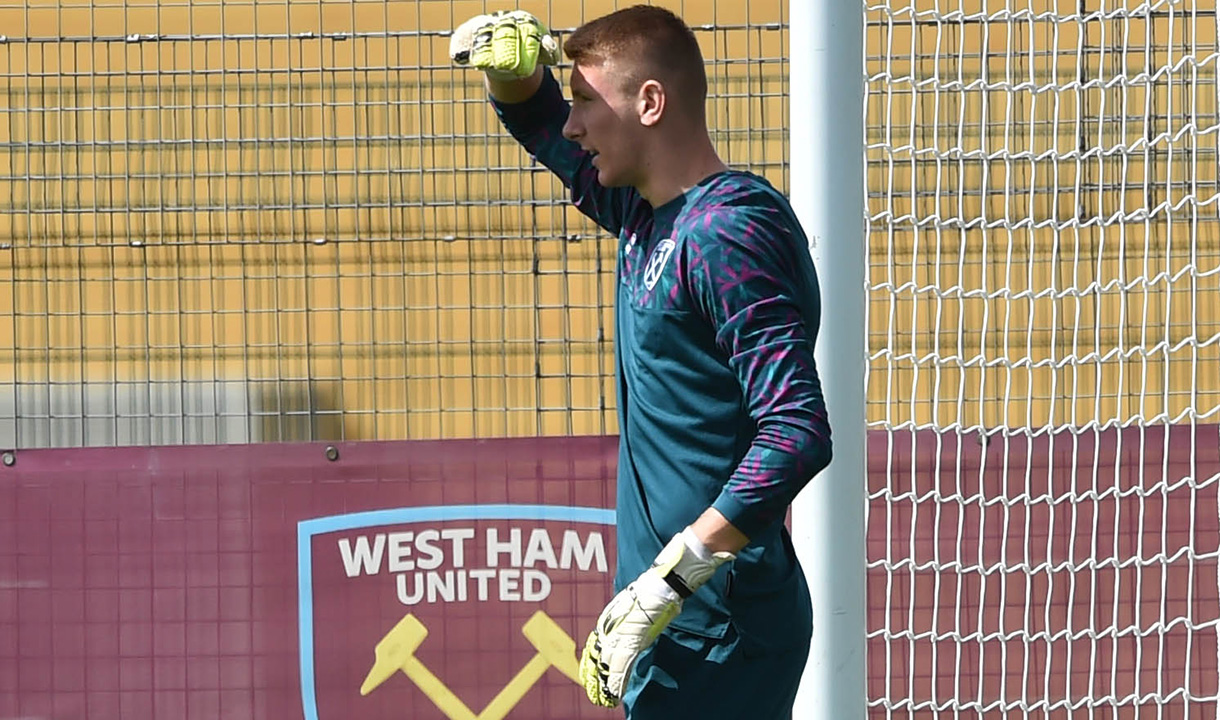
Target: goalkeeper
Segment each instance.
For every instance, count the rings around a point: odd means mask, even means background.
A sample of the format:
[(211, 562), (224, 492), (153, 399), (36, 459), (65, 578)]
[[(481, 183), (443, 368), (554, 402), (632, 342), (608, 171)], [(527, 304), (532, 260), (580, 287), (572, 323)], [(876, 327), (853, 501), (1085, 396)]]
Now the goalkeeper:
[(511, 135), (564, 182), (578, 208), (618, 238), (615, 328), (620, 443), (618, 465), (616, 594), (597, 619), (581, 656), (581, 677), (592, 702), (607, 706), (624, 705), (631, 720), (788, 719), (810, 646), (810, 596), (783, 520), (793, 496), (831, 459), (830, 429), (813, 355), (820, 317), (819, 288), (807, 240), (787, 200), (760, 176), (728, 169), (712, 146), (705, 118), (707, 83), (698, 42), (682, 20), (662, 8), (636, 5), (595, 20), (573, 32), (562, 48), (572, 62), (570, 105), (547, 66), (559, 62), (558, 47), (538, 20), (522, 11), (482, 15), (461, 24), (450, 39), (452, 60), (484, 71), (495, 110)]

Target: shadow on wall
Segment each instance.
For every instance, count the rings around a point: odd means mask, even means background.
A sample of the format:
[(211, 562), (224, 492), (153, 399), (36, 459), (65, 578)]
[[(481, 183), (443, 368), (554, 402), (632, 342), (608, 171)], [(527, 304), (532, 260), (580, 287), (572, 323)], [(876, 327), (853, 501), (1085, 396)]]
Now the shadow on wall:
[(251, 384), (252, 396), (257, 402), (251, 412), (250, 424), (258, 431), (249, 442), (290, 442), (355, 440), (360, 438), (349, 437), (344, 431), (343, 410), (337, 400), (340, 394), (337, 382), (301, 381), (274, 381)]
[(40, 382), (0, 386), (0, 448), (51, 448), (320, 441), (360, 439), (345, 434), (338, 383), (301, 380), (144, 380), (127, 382)]

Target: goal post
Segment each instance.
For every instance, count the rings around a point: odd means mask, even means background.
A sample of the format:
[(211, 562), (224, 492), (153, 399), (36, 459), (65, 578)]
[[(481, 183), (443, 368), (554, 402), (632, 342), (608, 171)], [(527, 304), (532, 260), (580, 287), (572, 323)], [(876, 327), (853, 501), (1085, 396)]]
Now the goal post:
[(859, 6), (849, 2), (790, 1), (789, 123), (790, 127), (790, 200), (808, 236), (819, 278), (822, 314), (816, 359), (832, 429), (833, 462), (802, 491), (793, 506), (793, 540), (810, 584), (814, 626), (810, 654), (793, 716), (813, 720), (863, 720), (865, 708), (865, 563), (863, 514), (865, 490), (865, 247), (863, 235), (864, 182), (862, 157), (863, 131), (862, 15)]

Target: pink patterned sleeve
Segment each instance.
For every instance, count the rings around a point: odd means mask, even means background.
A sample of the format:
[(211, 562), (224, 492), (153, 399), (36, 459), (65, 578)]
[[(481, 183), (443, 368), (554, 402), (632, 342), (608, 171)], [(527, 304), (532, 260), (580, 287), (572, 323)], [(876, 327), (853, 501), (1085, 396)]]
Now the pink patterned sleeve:
[(715, 344), (723, 352), (740, 385), (745, 407), (757, 428), (754, 440), (713, 505), (748, 536), (783, 518), (789, 504), (803, 486), (831, 461), (830, 427), (814, 357), (814, 346), (820, 320), (820, 298), (816, 275), (804, 235), (791, 211), (763, 195), (758, 205), (720, 205), (690, 220), (683, 275), (695, 305), (715, 329)]

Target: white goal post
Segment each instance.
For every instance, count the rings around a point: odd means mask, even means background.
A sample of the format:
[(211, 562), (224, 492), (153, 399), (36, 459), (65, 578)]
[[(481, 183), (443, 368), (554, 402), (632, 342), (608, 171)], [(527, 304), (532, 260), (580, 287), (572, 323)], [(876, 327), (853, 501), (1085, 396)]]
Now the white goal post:
[(1220, 112), (1217, 108), (1218, 31), (1214, 2), (896, 0), (888, 3), (791, 2), (791, 194), (815, 242), (826, 323), (818, 347), (836, 443), (835, 461), (798, 502), (793, 529), (815, 589), (815, 638), (799, 718), (1099, 717), (1215, 718), (1218, 703), (1220, 412)]
[(793, 540), (809, 581), (814, 628), (809, 659), (793, 716), (813, 720), (861, 720), (864, 716), (865, 533), (863, 528), (865, 460), (865, 311), (863, 217), (862, 123), (856, 109), (862, 104), (861, 41), (862, 14), (852, 2), (790, 1), (789, 125), (790, 129), (790, 198), (807, 235), (819, 277), (822, 305), (821, 330), (815, 353), (831, 423), (834, 448), (833, 463), (809, 484), (793, 504)]

